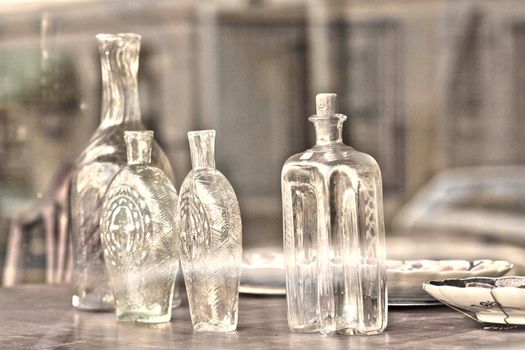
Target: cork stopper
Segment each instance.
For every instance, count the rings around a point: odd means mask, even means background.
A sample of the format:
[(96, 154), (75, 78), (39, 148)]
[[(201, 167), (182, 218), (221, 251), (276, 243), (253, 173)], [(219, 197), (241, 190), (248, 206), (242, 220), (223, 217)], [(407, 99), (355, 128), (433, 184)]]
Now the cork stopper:
[(321, 93), (316, 95), (316, 114), (319, 116), (330, 116), (336, 114), (337, 110), (337, 94), (333, 93)]

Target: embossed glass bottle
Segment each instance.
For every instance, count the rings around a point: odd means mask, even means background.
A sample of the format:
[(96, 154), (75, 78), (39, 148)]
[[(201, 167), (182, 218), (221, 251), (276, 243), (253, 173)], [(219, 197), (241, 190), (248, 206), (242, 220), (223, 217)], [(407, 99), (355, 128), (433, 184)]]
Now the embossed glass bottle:
[(198, 331), (222, 332), (235, 330), (237, 325), (238, 293), (240, 278), (242, 247), (242, 230), (239, 206), (233, 188), (224, 176), (215, 168), (214, 149), (215, 130), (209, 130), (188, 132), (193, 170), (186, 176), (180, 191), (179, 210), (181, 230), (182, 265), (188, 296), (191, 318), (194, 329)]
[[(140, 115), (137, 80), (138, 61), (140, 45), (140, 36), (135, 34), (98, 34), (98, 38), (101, 60), (103, 88), (102, 105), (102, 119), (101, 123), (77, 162), (77, 167), (72, 180), (71, 201), (72, 234), (74, 249), (74, 258), (73, 305), (81, 309), (100, 310), (113, 308), (113, 296), (108, 284), (100, 240), (99, 226), (102, 201), (108, 185), (115, 175), (126, 163), (126, 150), (123, 137), (124, 130), (144, 130)], [(154, 142), (152, 153), (152, 163), (160, 168), (173, 180), (173, 173), (168, 160), (158, 145)]]
[(286, 161), (282, 171), (282, 188), (284, 235), (284, 246), (289, 328), (296, 332), (309, 332), (318, 331), (324, 334), (334, 333), (370, 335), (381, 332), (387, 325), (387, 294), (386, 287), (384, 222), (382, 204), (382, 186), (379, 166), (371, 156), (356, 151), (342, 142), (342, 124), (347, 117), (336, 113), (336, 94), (318, 94), (317, 99), (317, 115), (310, 117), (316, 129), (316, 143), (311, 149), (291, 157)]
[(105, 260), (110, 282), (114, 295), (117, 320), (130, 322), (151, 323), (165, 322), (170, 321), (173, 291), (180, 253), (179, 231), (177, 225), (177, 194), (170, 180), (161, 169), (151, 165), (151, 144), (153, 136), (153, 131), (125, 131), (124, 136), (127, 147), (127, 165), (114, 178), (108, 188), (103, 206), (101, 218), (101, 237)]

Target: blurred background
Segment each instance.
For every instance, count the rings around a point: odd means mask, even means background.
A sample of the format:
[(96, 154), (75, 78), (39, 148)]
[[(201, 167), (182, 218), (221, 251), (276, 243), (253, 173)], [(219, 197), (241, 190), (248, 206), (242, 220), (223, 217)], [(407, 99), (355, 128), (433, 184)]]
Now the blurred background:
[(280, 172), (286, 158), (314, 144), (313, 128), (306, 118), (315, 112), (315, 93), (336, 92), (340, 97), (340, 111), (350, 116), (344, 130), (345, 143), (376, 157), (382, 169), (389, 258), (507, 259), (515, 264), (517, 272), (525, 273), (525, 97), (525, 2), (517, 0), (358, 0), (350, 1), (322, 0), (151, 1), (51, 0), (3, 0), (0, 4), (0, 271), (4, 285), (27, 282), (59, 282), (68, 276), (54, 279), (48, 271), (66, 263), (63, 237), (56, 233), (64, 229), (63, 180), (100, 121), (101, 79), (98, 50), (94, 36), (101, 32), (136, 32), (143, 36), (138, 78), (142, 117), (170, 158), (177, 176), (177, 190), (191, 166), (186, 131), (205, 128), (217, 129), (216, 155), (218, 168), (231, 181), (239, 198), (243, 220), (244, 248), (282, 247)]

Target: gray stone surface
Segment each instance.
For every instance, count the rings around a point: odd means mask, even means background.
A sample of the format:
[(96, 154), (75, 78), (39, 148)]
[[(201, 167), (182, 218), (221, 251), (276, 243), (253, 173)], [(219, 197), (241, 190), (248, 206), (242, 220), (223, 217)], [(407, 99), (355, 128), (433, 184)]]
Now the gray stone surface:
[(239, 331), (225, 334), (207, 333), (193, 333), (186, 304), (175, 310), (172, 322), (160, 325), (144, 326), (117, 323), (112, 313), (94, 313), (75, 311), (69, 304), (70, 294), (68, 286), (25, 285), (17, 287), (0, 289), (0, 349), (180, 349), (184, 350), (209, 349), (357, 349), (523, 349), (525, 342), (525, 329), (494, 331), (485, 330), (477, 323), (445, 307), (405, 308), (392, 308), (389, 314), (389, 326), (383, 334), (369, 337), (330, 336), (326, 337), (318, 334), (294, 334), (289, 332), (286, 322), (285, 298), (240, 297)]

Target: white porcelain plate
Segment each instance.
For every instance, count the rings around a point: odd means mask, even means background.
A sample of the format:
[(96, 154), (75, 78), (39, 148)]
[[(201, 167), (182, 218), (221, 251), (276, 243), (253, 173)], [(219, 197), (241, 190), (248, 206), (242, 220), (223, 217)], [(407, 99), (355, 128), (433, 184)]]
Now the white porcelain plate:
[(387, 268), (388, 278), (387, 282), (389, 297), (389, 304), (394, 306), (433, 305), (439, 305), (440, 303), (426, 293), (421, 286), (425, 282), (432, 280), (439, 280), (455, 278), (463, 278), (483, 276), (488, 277), (498, 277), (502, 276), (512, 269), (513, 265), (505, 261), (494, 261), (486, 259), (482, 260), (471, 261), (461, 260), (387, 260)]
[(440, 281), (430, 281), (423, 284), (423, 289), (439, 301), (477, 321), (485, 323), (516, 325), (525, 325), (525, 277), (506, 277), (496, 278), (474, 277), (476, 278), (458, 279), (451, 279)]
[[(389, 304), (397, 306), (432, 305), (441, 304), (422, 290), (422, 284), (427, 281), (440, 279), (473, 277), (478, 276), (499, 277), (506, 273), (512, 268), (512, 264), (504, 261), (480, 260), (471, 262), (463, 260), (413, 260), (409, 261), (393, 260), (387, 260), (387, 280), (389, 299)], [(241, 278), (240, 292), (248, 294), (281, 295), (286, 295), (285, 284), (284, 257), (282, 253), (277, 251), (273, 248), (265, 249), (252, 249), (244, 251)]]

